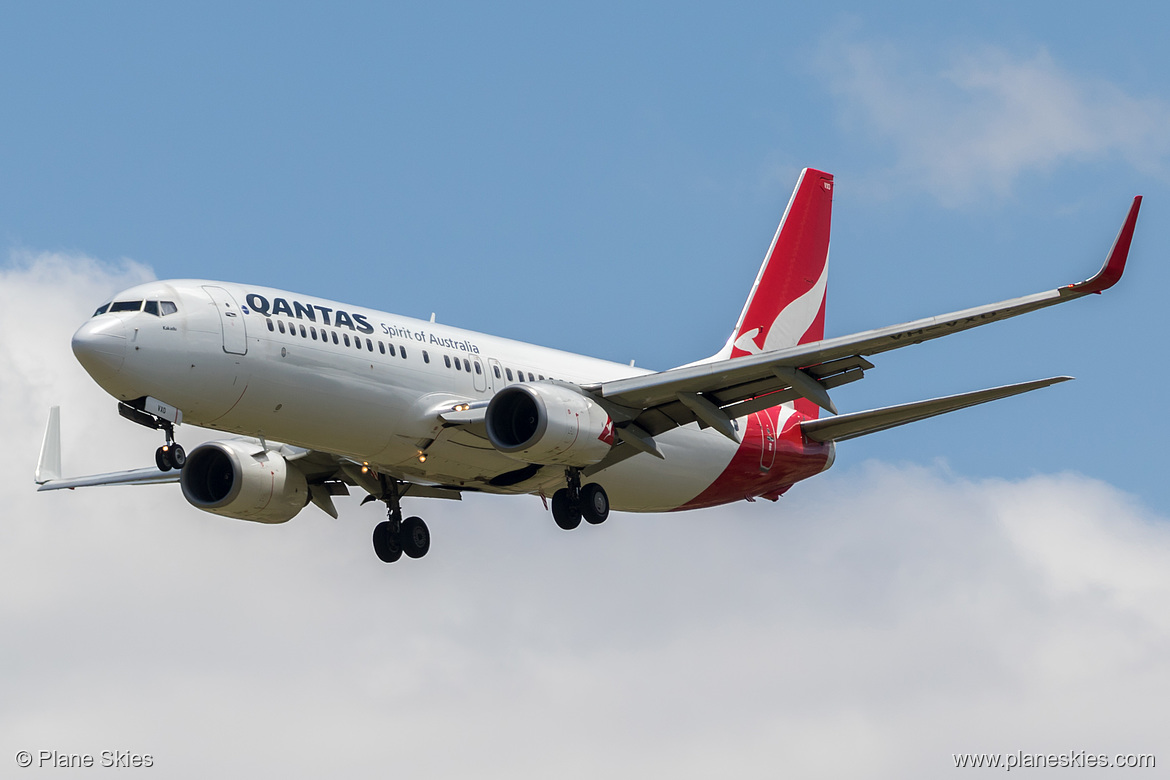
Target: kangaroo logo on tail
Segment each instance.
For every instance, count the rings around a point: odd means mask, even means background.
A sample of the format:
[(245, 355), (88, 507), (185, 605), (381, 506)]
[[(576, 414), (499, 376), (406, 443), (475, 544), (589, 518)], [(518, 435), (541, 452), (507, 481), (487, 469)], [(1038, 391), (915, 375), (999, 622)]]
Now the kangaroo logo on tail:
[[(734, 350), (739, 350), (741, 354), (755, 354), (820, 339), (823, 335), (823, 312), (825, 303), (828, 267), (826, 263), (819, 277), (813, 286), (779, 311), (769, 327), (763, 330), (764, 336), (762, 345), (758, 340), (762, 329), (756, 327), (743, 332), (733, 341)], [(814, 336), (810, 331), (819, 318), (819, 330)]]
[[(823, 339), (833, 185), (833, 175), (806, 167), (802, 173), (767, 253), (734, 331), (725, 346), (713, 359), (728, 359), (780, 349)], [(816, 417), (816, 406), (802, 399), (796, 401), (797, 409)]]

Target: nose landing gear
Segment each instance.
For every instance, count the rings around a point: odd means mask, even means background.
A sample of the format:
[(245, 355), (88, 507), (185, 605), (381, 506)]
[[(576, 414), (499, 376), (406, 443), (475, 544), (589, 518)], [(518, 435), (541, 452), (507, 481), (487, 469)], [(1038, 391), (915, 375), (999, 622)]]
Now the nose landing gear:
[[(165, 444), (156, 450), (155, 457), (156, 466), (160, 471), (181, 470), (186, 461), (186, 453), (182, 446), (175, 442), (174, 430), (175, 422), (181, 421), (181, 412), (154, 399), (147, 397), (129, 403), (119, 402), (118, 411), (121, 416), (147, 428), (164, 430)], [(174, 416), (174, 421), (146, 410), (148, 406)]]
[(572, 530), (578, 527), (582, 519), (593, 525), (600, 524), (608, 518), (610, 506), (607, 493), (600, 484), (592, 483), (581, 486), (579, 468), (566, 468), (567, 487), (556, 491), (553, 495), (551, 508), (556, 524), (564, 530)]
[(186, 454), (184, 448), (175, 442), (173, 426), (169, 423), (164, 422), (163, 427), (166, 437), (166, 443), (156, 450), (155, 457), (156, 465), (160, 471), (181, 470), (186, 462)]

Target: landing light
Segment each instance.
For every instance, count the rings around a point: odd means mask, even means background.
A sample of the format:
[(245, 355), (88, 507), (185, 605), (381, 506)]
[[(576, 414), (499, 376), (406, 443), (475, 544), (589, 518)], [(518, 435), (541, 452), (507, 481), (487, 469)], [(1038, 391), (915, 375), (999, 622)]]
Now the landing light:
[(470, 408), (470, 404), (465, 403), (461, 403), (453, 406), (453, 411), (459, 412), (468, 411)]
[(425, 463), (427, 459), (427, 454), (422, 452), (421, 451), (418, 455), (418, 461), (421, 463)]

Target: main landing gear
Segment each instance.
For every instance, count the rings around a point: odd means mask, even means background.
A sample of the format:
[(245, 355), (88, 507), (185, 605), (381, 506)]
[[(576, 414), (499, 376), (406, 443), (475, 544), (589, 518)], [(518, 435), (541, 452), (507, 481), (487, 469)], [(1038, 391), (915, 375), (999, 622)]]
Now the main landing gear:
[(387, 505), (388, 519), (375, 525), (372, 538), (375, 552), (379, 559), (386, 563), (397, 562), (404, 552), (408, 557), (418, 559), (426, 555), (430, 546), (430, 534), (427, 525), (421, 518), (413, 516), (402, 519), (399, 485), (397, 481), (388, 481), (383, 499)]
[(595, 482), (581, 486), (580, 469), (569, 467), (566, 471), (567, 487), (558, 490), (553, 494), (551, 507), (556, 525), (565, 530), (571, 530), (578, 527), (582, 519), (591, 524), (599, 524), (605, 521), (609, 514), (609, 499), (603, 487)]

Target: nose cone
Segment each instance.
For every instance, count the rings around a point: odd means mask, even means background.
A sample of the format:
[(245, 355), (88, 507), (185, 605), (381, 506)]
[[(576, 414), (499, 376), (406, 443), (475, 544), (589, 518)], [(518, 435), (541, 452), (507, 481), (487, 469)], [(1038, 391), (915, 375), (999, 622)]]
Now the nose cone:
[(104, 316), (89, 320), (78, 329), (72, 339), (72, 349), (77, 359), (85, 369), (99, 384), (104, 386), (114, 378), (122, 368), (127, 348), (126, 325), (117, 317)]

